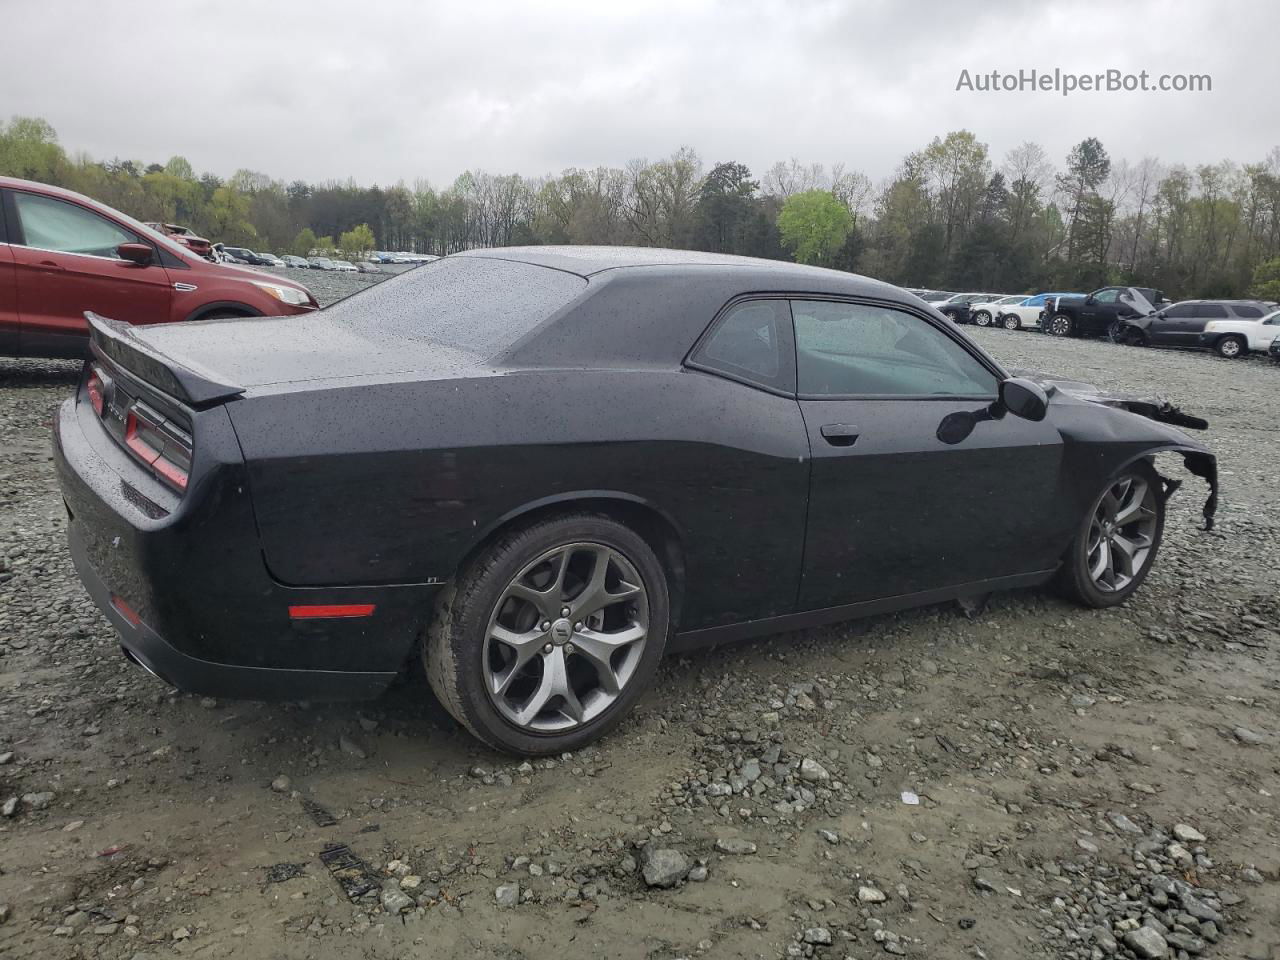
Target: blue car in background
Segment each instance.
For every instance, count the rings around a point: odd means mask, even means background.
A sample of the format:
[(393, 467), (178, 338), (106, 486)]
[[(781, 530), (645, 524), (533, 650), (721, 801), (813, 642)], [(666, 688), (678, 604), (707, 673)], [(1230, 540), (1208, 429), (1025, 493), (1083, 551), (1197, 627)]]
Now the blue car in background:
[(1048, 299), (1055, 297), (1078, 296), (1078, 294), (1055, 292), (1044, 292), (1027, 298), (1018, 304), (1002, 305), (999, 313), (995, 320), (995, 324), (1011, 330), (1028, 328), (1038, 329), (1040, 325), (1040, 316), (1044, 309)]

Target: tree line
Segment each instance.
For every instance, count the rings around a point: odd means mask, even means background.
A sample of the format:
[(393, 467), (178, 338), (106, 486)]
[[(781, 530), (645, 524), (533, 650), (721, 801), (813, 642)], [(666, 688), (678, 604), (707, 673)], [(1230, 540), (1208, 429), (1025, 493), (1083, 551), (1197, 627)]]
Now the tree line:
[(1112, 158), (1098, 138), (1083, 139), (1057, 165), (1040, 145), (1028, 141), (998, 158), (969, 130), (951, 132), (906, 155), (893, 175), (878, 183), (846, 165), (779, 161), (758, 177), (744, 164), (728, 160), (707, 166), (693, 149), (684, 147), (665, 158), (536, 177), (468, 170), (443, 189), (421, 180), (384, 187), (345, 182), (287, 182), (245, 169), (224, 178), (196, 171), (181, 155), (160, 164), (68, 154), (47, 121), (16, 116), (0, 129), (0, 173), (75, 189), (144, 221), (178, 222), (211, 239), (278, 252), (401, 250), (442, 255), (473, 247), (561, 243), (667, 246), (796, 261), (849, 270), (905, 285), (987, 291), (1085, 290), (1115, 282), (1158, 287), (1174, 298), (1252, 296), (1280, 299), (1280, 146), (1256, 162), (1225, 161), (1190, 168), (1148, 156), (1136, 162)]

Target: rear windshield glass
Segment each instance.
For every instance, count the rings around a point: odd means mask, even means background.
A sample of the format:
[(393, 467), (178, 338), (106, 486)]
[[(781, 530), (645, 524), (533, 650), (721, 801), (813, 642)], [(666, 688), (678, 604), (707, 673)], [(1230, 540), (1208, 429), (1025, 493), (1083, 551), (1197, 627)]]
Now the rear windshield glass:
[(478, 257), (450, 257), (431, 262), (331, 305), (323, 311), (333, 320), (348, 323), (372, 337), (383, 335), (440, 344), (488, 358), (502, 352), (584, 291), (588, 281), (573, 274), (529, 264)]

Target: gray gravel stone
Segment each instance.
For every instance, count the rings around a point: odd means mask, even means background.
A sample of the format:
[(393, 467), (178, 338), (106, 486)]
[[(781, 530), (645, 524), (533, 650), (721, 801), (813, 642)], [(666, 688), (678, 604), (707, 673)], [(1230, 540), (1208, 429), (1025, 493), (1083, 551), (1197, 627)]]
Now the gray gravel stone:
[(641, 856), (642, 875), (645, 882), (649, 887), (666, 888), (674, 886), (688, 874), (690, 865), (686, 857), (679, 851), (672, 848), (660, 848), (651, 844), (644, 847)]

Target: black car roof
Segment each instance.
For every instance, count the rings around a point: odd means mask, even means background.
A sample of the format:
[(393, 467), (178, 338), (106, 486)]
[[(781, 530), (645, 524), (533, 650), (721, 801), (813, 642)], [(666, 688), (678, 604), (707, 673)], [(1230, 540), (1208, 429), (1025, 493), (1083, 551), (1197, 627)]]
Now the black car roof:
[(892, 285), (851, 273), (781, 261), (708, 252), (647, 247), (568, 245), (548, 245), (474, 249), (452, 255), (456, 257), (483, 257), (521, 262), (562, 270), (587, 278), (607, 271), (646, 267), (735, 267), (746, 271), (757, 270), (770, 288), (793, 289), (823, 288), (834, 284), (843, 287), (858, 287), (860, 292), (873, 296), (891, 296), (899, 300), (905, 291)]

